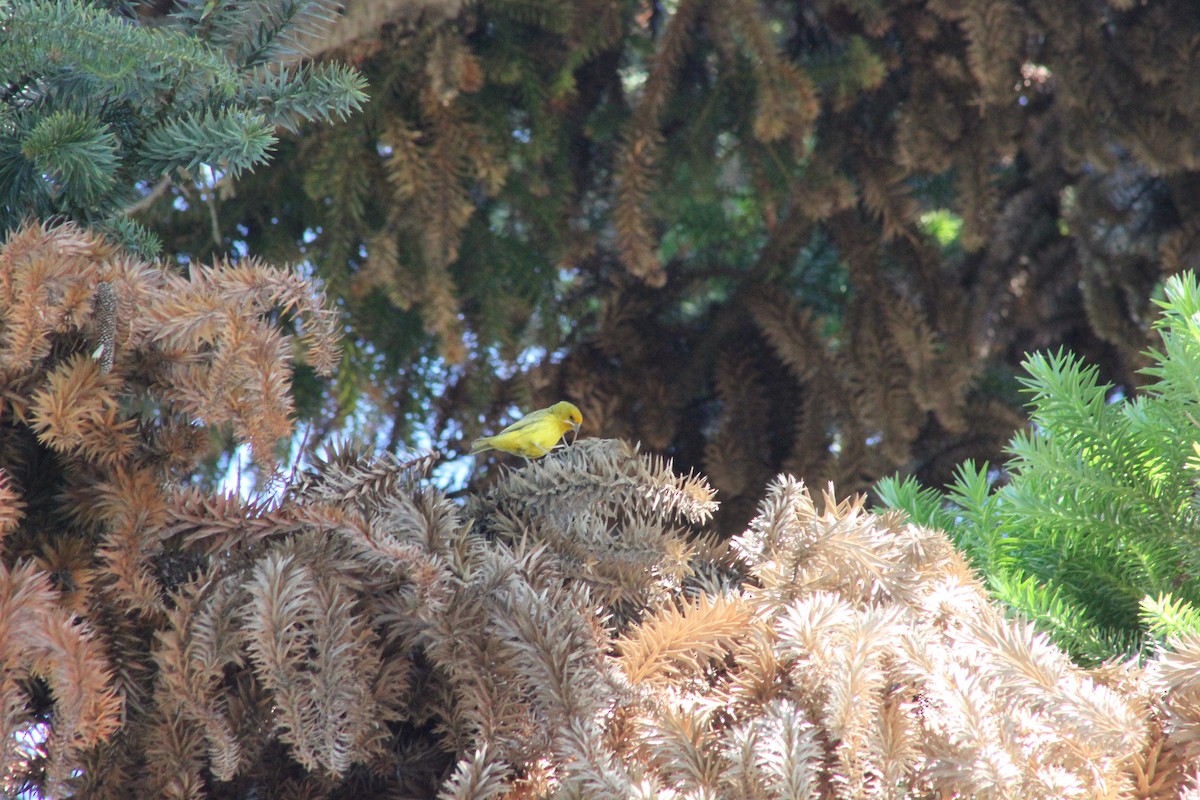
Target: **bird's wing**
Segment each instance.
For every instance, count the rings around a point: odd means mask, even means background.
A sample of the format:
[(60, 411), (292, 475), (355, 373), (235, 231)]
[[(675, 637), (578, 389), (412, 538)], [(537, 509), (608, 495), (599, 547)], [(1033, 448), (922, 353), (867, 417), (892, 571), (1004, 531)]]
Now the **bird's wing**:
[(548, 409), (543, 409), (532, 412), (524, 417), (508, 426), (495, 436), (501, 436), (508, 434), (526, 430), (536, 425), (544, 420), (550, 413)]

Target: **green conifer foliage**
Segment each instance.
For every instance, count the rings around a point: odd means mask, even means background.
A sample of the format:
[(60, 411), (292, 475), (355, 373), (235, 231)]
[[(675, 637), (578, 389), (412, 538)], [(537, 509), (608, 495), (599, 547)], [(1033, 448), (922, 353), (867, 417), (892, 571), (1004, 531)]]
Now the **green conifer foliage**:
[(171, 180), (211, 169), (213, 180), (234, 176), (266, 162), (276, 142), (276, 127), (294, 128), (300, 121), (344, 119), (364, 101), (362, 77), (342, 65), (298, 66), (302, 38), (334, 19), (334, 4), (323, 0), (273, 0), (246, 4), (183, 2), (172, 15), (153, 27), (140, 24), (137, 17), (81, 0), (11, 0), (0, 7), (0, 230), (14, 229), (24, 218), (65, 218), (100, 228), (144, 252), (156, 249), (154, 239), (124, 216), (151, 192), (161, 192)]
[(1162, 346), (1146, 354), (1154, 363), (1143, 371), (1153, 381), (1137, 397), (1127, 398), (1099, 379), (1096, 367), (1065, 351), (1029, 356), (1023, 383), (1030, 397), (1031, 425), (1013, 438), (1001, 484), (995, 487), (988, 469), (966, 462), (945, 494), (920, 488), (914, 480), (885, 479), (878, 488), (887, 505), (903, 508), (923, 523), (948, 529), (1002, 601), (1041, 623), (1079, 657), (1100, 659), (1142, 646), (1169, 633), (1195, 632), (1200, 598), (1200, 510), (1195, 497), (1200, 455), (1200, 288), (1191, 271), (1168, 279), (1162, 315), (1155, 324)]

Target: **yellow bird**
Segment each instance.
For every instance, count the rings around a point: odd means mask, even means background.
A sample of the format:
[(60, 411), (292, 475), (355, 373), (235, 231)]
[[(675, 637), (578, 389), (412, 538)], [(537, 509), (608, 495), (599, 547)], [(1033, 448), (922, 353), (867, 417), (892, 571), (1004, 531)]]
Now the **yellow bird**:
[(498, 434), (479, 438), (471, 446), (469, 455), (493, 449), (529, 458), (538, 458), (545, 455), (558, 444), (567, 431), (574, 430), (577, 434), (583, 419), (578, 408), (570, 402), (561, 401), (547, 408), (534, 411), (505, 428)]

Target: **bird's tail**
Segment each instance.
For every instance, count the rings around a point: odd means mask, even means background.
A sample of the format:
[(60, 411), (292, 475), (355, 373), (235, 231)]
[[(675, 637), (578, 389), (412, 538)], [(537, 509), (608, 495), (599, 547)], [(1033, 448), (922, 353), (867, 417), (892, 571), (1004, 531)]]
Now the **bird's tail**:
[(474, 442), (469, 450), (468, 454), (475, 454), (489, 450), (494, 449), (491, 443), (491, 437), (482, 437)]

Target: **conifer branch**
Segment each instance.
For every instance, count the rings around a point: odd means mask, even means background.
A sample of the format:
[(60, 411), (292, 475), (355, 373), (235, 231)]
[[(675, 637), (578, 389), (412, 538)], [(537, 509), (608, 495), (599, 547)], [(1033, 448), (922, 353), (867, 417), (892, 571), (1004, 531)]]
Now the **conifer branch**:
[(719, 658), (728, 643), (744, 633), (750, 620), (750, 609), (736, 598), (710, 598), (702, 595), (681, 610), (666, 606), (624, 635), (616, 644), (626, 676), (633, 683), (678, 680), (681, 675), (698, 673), (705, 663)]
[(690, 31), (697, 22), (704, 4), (696, 0), (684, 0), (676, 8), (668, 23), (645, 81), (644, 89), (618, 157), (616, 176), (616, 204), (614, 218), (623, 259), (630, 272), (651, 286), (662, 286), (667, 278), (657, 255), (646, 206), (654, 177), (658, 150), (662, 143), (659, 126), (662, 113), (676, 79), (675, 75), (690, 46)]

